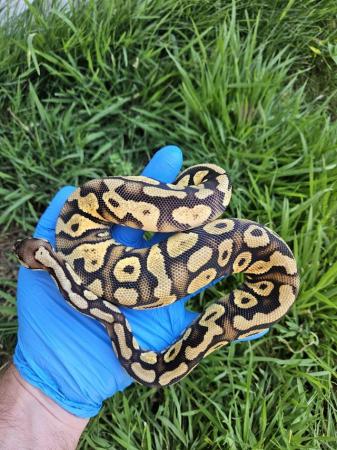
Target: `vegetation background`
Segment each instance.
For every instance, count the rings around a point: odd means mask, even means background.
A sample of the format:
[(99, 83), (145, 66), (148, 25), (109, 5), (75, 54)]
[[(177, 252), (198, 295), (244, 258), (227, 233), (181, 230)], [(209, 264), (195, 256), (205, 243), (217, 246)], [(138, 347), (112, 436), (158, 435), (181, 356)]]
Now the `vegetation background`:
[[(64, 9), (56, 2), (28, 2), (26, 12), (2, 25), (0, 31), (0, 282), (0, 367), (9, 359), (14, 347), (17, 328), (15, 298), (17, 264), (11, 252), (12, 241), (31, 232), (38, 218), (55, 192), (64, 184), (79, 184), (90, 178), (118, 174), (137, 174), (156, 148), (169, 143), (178, 145), (184, 150), (185, 166), (205, 161), (217, 163), (229, 171), (234, 185), (233, 199), (226, 215), (252, 219), (267, 225), (280, 234), (293, 249), (301, 271), (301, 292), (296, 304), (285, 318), (264, 338), (252, 343), (234, 344), (208, 357), (192, 374), (177, 385), (159, 392), (136, 385), (106, 401), (101, 413), (91, 421), (80, 442), (79, 449), (336, 449), (337, 435), (336, 368), (337, 354), (337, 246), (337, 125), (336, 121), (337, 55), (337, 4), (335, 0), (238, 0), (234, 1), (206, 0), (94, 0), (72, 2)], [(200, 310), (204, 303), (220, 296), (228, 284), (224, 283), (193, 300), (193, 307)]]

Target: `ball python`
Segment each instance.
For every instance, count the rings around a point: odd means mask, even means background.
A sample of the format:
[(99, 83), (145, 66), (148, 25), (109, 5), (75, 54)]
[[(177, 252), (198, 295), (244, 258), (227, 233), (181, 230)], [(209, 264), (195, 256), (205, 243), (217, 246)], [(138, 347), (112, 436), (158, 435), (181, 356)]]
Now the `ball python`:
[[(113, 348), (120, 362), (130, 376), (140, 383), (149, 386), (165, 386), (175, 383), (188, 374), (205, 356), (234, 340), (261, 332), (283, 317), (295, 300), (299, 287), (299, 276), (294, 256), (284, 241), (270, 229), (252, 221), (235, 218), (219, 218), (228, 205), (231, 195), (231, 184), (225, 170), (213, 164), (201, 164), (189, 168), (182, 172), (174, 184), (166, 184), (141, 176), (118, 176), (88, 181), (72, 193), (61, 210), (56, 227), (56, 249), (43, 239), (29, 238), (18, 242), (15, 247), (16, 254), (23, 265), (29, 268), (48, 271), (56, 282), (65, 299), (80, 312), (98, 320), (105, 325), (110, 336)], [(207, 307), (173, 344), (161, 352), (145, 350), (140, 347), (120, 306), (139, 309), (156, 308), (171, 304), (183, 297), (197, 293), (228, 275), (245, 273), (244, 282), (227, 295)], [(121, 245), (111, 237), (110, 228), (114, 223), (153, 232), (171, 232), (168, 238), (148, 248), (139, 249)]]

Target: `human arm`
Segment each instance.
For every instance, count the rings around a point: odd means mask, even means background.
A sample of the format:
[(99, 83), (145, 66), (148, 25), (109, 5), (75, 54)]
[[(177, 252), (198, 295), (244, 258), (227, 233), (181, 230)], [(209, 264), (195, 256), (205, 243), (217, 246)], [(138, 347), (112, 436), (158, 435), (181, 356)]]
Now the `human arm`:
[(0, 450), (39, 449), (49, 450), (62, 449), (75, 449), (81, 434), (87, 424), (88, 419), (78, 417), (66, 411), (40, 390), (33, 386), (22, 378), (12, 363), (0, 377)]

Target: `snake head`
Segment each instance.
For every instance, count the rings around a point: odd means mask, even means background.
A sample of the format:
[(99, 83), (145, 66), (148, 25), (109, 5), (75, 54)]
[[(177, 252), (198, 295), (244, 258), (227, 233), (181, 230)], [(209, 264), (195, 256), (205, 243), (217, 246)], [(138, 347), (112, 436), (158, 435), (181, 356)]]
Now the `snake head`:
[(39, 238), (27, 238), (20, 240), (16, 241), (13, 247), (14, 252), (22, 265), (30, 269), (40, 270), (44, 270), (46, 267), (35, 258), (36, 252), (42, 247), (46, 249), (50, 252), (52, 251), (52, 247), (49, 242), (43, 239)]

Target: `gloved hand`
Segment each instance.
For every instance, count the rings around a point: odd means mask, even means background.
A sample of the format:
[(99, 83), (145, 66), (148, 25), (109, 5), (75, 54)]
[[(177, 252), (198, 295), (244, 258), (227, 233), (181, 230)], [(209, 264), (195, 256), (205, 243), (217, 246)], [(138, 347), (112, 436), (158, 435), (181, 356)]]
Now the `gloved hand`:
[[(19, 271), (17, 297), (19, 325), (18, 340), (14, 356), (14, 364), (24, 379), (41, 390), (63, 408), (80, 417), (90, 417), (96, 415), (100, 409), (103, 400), (124, 389), (133, 381), (119, 363), (112, 349), (111, 342), (104, 327), (97, 321), (81, 314), (66, 303), (49, 274), (43, 271), (34, 271), (21, 267)], [(185, 309), (186, 298), (171, 305), (158, 309), (141, 311), (121, 308), (129, 321), (135, 336), (144, 349), (160, 351), (170, 345), (194, 319), (197, 314)], [(167, 146), (157, 152), (141, 174), (163, 182), (173, 182), (180, 170), (182, 163), (182, 157), (180, 149), (174, 146)], [(56, 221), (65, 201), (75, 188), (67, 185), (58, 192), (38, 222), (34, 236), (46, 239), (54, 246)], [(166, 237), (166, 234), (158, 233), (149, 241), (144, 241), (142, 231), (115, 225), (112, 229), (112, 236), (121, 243), (133, 247), (146, 247)], [(261, 333), (253, 338), (260, 337)]]

